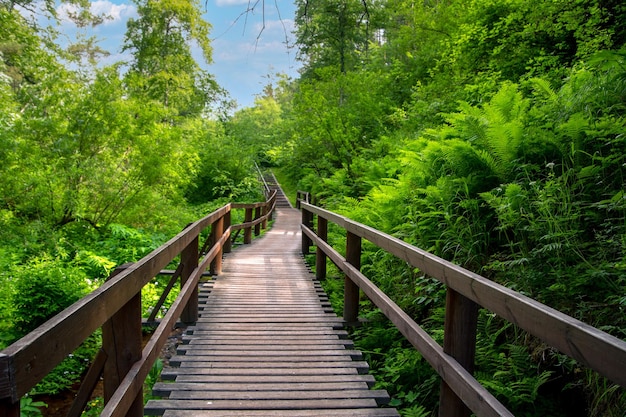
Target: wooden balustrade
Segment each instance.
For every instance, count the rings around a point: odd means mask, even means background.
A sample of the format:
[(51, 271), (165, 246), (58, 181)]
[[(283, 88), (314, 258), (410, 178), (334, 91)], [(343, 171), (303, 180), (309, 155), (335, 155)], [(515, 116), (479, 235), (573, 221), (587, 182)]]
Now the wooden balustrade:
[[(476, 330), (479, 306), (485, 308), (518, 326), (546, 343), (621, 386), (626, 388), (626, 342), (483, 277), (391, 236), (332, 212), (328, 211), (302, 200), (297, 203), (302, 210), (302, 253), (308, 253), (311, 245), (317, 245), (316, 268), (317, 279), (325, 279), (326, 259), (330, 259), (346, 276), (344, 308), (344, 321), (355, 322), (357, 318), (359, 289), (381, 310), (442, 377), (439, 413), (441, 417), (466, 417), (472, 412), (479, 416), (513, 416), (510, 412), (472, 376), (476, 341)], [(361, 239), (365, 239), (443, 283), (447, 289), (444, 346), (440, 345), (365, 276), (360, 271)], [(345, 258), (327, 243), (327, 224), (329, 220), (345, 230), (347, 237)], [(314, 215), (318, 218), (318, 234), (312, 228)]]
[[(0, 352), (0, 417), (20, 417), (20, 398), (25, 395), (96, 330), (102, 326), (103, 347), (94, 360), (69, 415), (79, 417), (101, 375), (104, 380), (105, 407), (101, 416), (143, 416), (143, 383), (177, 321), (192, 323), (198, 318), (198, 282), (208, 268), (215, 274), (221, 273), (221, 255), (231, 250), (231, 232), (242, 229), (251, 237), (252, 229), (259, 235), (258, 225), (265, 226), (274, 209), (276, 196), (275, 191), (266, 202), (249, 204), (234, 203), (228, 204), (188, 226), (181, 232), (138, 262), (118, 267), (103, 285), (10, 346)], [(142, 351), (141, 289), (162, 272), (173, 275), (165, 291), (170, 290), (180, 276), (181, 290)], [(244, 224), (231, 225), (231, 213), (233, 209), (246, 209), (246, 220)], [(202, 231), (211, 226), (211, 232), (206, 243), (199, 250), (199, 239)], [(163, 270), (179, 255), (181, 259), (176, 271)], [(166, 292), (148, 320), (154, 323), (156, 315), (166, 297)], [(247, 215), (254, 212), (256, 216)]]
[(308, 192), (298, 190), (296, 194), (296, 208), (300, 209), (300, 202), (303, 201), (307, 203), (311, 203), (311, 194)]
[(252, 240), (252, 234), (254, 229), (254, 236), (259, 236), (261, 227), (265, 228), (268, 220), (270, 219), (275, 208), (276, 198), (277, 194), (275, 190), (270, 196), (266, 202), (249, 204), (237, 203), (232, 203), (231, 205), (233, 209), (245, 209), (244, 223), (231, 226), (232, 231), (244, 230), (244, 244), (249, 244)]

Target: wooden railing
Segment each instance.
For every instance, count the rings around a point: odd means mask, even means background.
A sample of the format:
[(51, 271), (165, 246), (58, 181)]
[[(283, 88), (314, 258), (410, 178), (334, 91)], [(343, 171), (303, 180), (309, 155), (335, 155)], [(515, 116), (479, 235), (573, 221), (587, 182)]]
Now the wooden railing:
[[(476, 341), (476, 333), (479, 305), (516, 325), (572, 358), (621, 386), (626, 388), (626, 342), (474, 273), (384, 233), (303, 201), (299, 201), (302, 212), (302, 252), (308, 254), (311, 245), (316, 244), (316, 275), (321, 281), (326, 275), (326, 259), (330, 259), (345, 275), (344, 318), (347, 322), (357, 322), (360, 290), (382, 311), (437, 372), (442, 378), (439, 406), (439, 417), (469, 416), (471, 411), (478, 416), (513, 416), (510, 412), (472, 376)], [(360, 272), (361, 243), (363, 238), (443, 283), (447, 290), (443, 348), (385, 294)], [(327, 243), (328, 221), (346, 230), (345, 258)], [(317, 215), (317, 234), (313, 229), (313, 217)]]
[(271, 190), (266, 181), (264, 173), (262, 171), (256, 162), (254, 163), (257, 173), (258, 179), (263, 185), (264, 194), (267, 200), (268, 199), (269, 199), (271, 192)]
[(300, 202), (302, 201), (308, 203), (312, 203), (311, 198), (311, 194), (308, 192), (298, 190), (296, 194), (296, 208), (300, 210)]
[[(198, 318), (198, 282), (208, 267), (215, 275), (221, 272), (222, 253), (231, 251), (231, 235), (233, 231), (244, 229), (244, 243), (250, 243), (253, 230), (256, 236), (272, 217), (276, 196), (275, 191), (266, 202), (250, 204), (228, 204), (188, 226), (181, 232), (138, 262), (119, 267), (103, 285), (4, 350), (0, 351), (0, 417), (20, 417), (20, 398), (25, 395), (96, 330), (101, 327), (103, 344), (84, 379), (68, 416), (80, 416), (98, 381), (103, 377), (105, 406), (101, 416), (143, 416), (143, 383), (177, 321), (192, 323)], [(142, 350), (141, 288), (162, 272), (173, 275), (167, 290), (172, 288), (176, 280), (180, 278), (181, 291)], [(231, 209), (245, 209), (245, 223), (231, 226)], [(180, 261), (175, 271), (162, 270), (180, 255)], [(201, 250), (199, 243), (202, 231), (212, 228)], [(148, 320), (154, 321), (152, 314)]]

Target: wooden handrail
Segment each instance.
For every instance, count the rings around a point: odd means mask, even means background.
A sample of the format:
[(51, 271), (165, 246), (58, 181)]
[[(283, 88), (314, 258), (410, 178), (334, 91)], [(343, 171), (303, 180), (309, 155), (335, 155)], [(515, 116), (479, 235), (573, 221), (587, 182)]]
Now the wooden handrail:
[(277, 190), (273, 190), (267, 201), (262, 203), (252, 203), (248, 204), (244, 203), (233, 203), (231, 204), (234, 209), (245, 209), (245, 218), (244, 223), (232, 226), (232, 230), (235, 231), (244, 230), (244, 244), (250, 243), (252, 238), (252, 228), (254, 228), (254, 233), (257, 237), (260, 233), (260, 228), (261, 224), (265, 228), (268, 220), (272, 219), (272, 214), (275, 209), (277, 193)]
[[(106, 399), (106, 405), (102, 415), (113, 416), (143, 416), (143, 411), (131, 407), (141, 393), (143, 382), (179, 318), (195, 321), (197, 317), (197, 285), (201, 277), (210, 266), (220, 273), (222, 253), (230, 250), (229, 239), (232, 231), (239, 226), (230, 226), (230, 217), (232, 208), (263, 208), (264, 214), (242, 228), (250, 228), (267, 220), (274, 209), (276, 192), (266, 202), (247, 204), (227, 204), (201, 219), (191, 224), (170, 240), (137, 262), (117, 269), (108, 281), (24, 337), (0, 352), (0, 416), (19, 417), (20, 398), (25, 395), (67, 356), (71, 353), (98, 328), (107, 325), (115, 315), (136, 299), (142, 288), (156, 276), (164, 272), (163, 268), (181, 254), (181, 263), (174, 274), (181, 276), (181, 291), (153, 334), (138, 360), (132, 364), (127, 374), (120, 377), (115, 391)], [(206, 255), (199, 259), (198, 238), (201, 232), (209, 226), (212, 227), (211, 237), (213, 241)], [(130, 320), (141, 326), (141, 317), (131, 317)], [(99, 359), (114, 360), (110, 355), (99, 355)], [(96, 373), (101, 373), (103, 367), (100, 361)], [(84, 403), (72, 408), (76, 410), (84, 408)], [(81, 398), (89, 398), (81, 393)]]
[(309, 192), (298, 190), (296, 193), (296, 208), (300, 209), (300, 202), (302, 201), (306, 203), (310, 203), (311, 201), (311, 195)]
[[(382, 232), (301, 200), (302, 216), (310, 225), (303, 224), (303, 252), (309, 253), (304, 240), (314, 243), (324, 256), (317, 255), (317, 260), (324, 263), (328, 257), (355, 284), (367, 295), (370, 299), (394, 324), (440, 375), (450, 391), (450, 396), (440, 399), (440, 404), (454, 403), (458, 398), (478, 416), (498, 416), (513, 415), (473, 378), (468, 362), (473, 363), (473, 351), (467, 358), (467, 352), (459, 352), (459, 344), (474, 351), (473, 332), (466, 327), (476, 326), (474, 317), (464, 317), (470, 323), (466, 326), (452, 325), (456, 317), (477, 315), (477, 309), (472, 304), (479, 305), (495, 313), (621, 386), (626, 388), (626, 342), (499, 284)], [(358, 267), (341, 256), (338, 252), (325, 242), (326, 235), (318, 236), (311, 227), (313, 214), (325, 221), (332, 222), (346, 230), (347, 234), (360, 237), (383, 249), (446, 285), (448, 293), (446, 308), (446, 322), (443, 349), (388, 297), (360, 272)], [(467, 411), (458, 408), (444, 411), (440, 410), (440, 416), (467, 415)], [(458, 347), (446, 346), (446, 340), (450, 342)], [(464, 335), (453, 334), (460, 331), (468, 333)], [(325, 265), (316, 269), (325, 271)], [(442, 386), (442, 395), (446, 388)]]
[(258, 175), (259, 181), (263, 183), (264, 193), (266, 200), (269, 200), (269, 198), (271, 190), (267, 183), (265, 178), (260, 168), (256, 162), (254, 164)]

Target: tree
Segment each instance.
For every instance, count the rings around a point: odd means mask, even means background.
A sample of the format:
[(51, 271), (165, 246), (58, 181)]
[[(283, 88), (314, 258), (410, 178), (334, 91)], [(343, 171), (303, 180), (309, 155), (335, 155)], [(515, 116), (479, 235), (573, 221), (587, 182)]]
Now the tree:
[(314, 76), (314, 69), (328, 66), (336, 66), (342, 74), (355, 68), (365, 59), (375, 26), (376, 12), (378, 8), (377, 2), (369, 2), (365, 0), (298, 0), (296, 4), (297, 8), (295, 21), (297, 42), (300, 47), (300, 59), (307, 63), (302, 77)]
[(212, 102), (219, 90), (211, 75), (201, 68), (192, 56), (191, 47), (192, 42), (198, 45), (207, 64), (212, 61), (212, 50), (209, 38), (210, 24), (202, 19), (198, 1), (178, 0), (136, 0), (139, 18), (129, 20), (123, 50), (134, 53), (126, 79), (127, 83), (133, 95), (146, 99), (158, 101), (164, 106), (171, 109), (173, 114), (180, 116), (192, 116), (201, 114), (208, 104)]
[(190, 120), (179, 121), (175, 126), (170, 123), (172, 110), (157, 102), (128, 94), (116, 66), (96, 70), (89, 81), (77, 73), (66, 69), (55, 56), (43, 47), (35, 31), (17, 12), (0, 9), (0, 38), (5, 40), (0, 46), (2, 53), (0, 92), (6, 99), (0, 103), (0, 126), (2, 146), (0, 153), (0, 170), (3, 180), (0, 186), (0, 205), (19, 218), (42, 221), (57, 226), (83, 219), (99, 227), (108, 224), (134, 205), (152, 204), (147, 197), (176, 201), (193, 171), (202, 127)]
[[(56, 18), (56, 8), (57, 2), (54, 0), (46, 0), (42, 1), (32, 0), (0, 0), (0, 7), (3, 7), (6, 11), (11, 11), (19, 8), (30, 11), (36, 11), (42, 8), (42, 4), (46, 12), (52, 17)], [(90, 3), (88, 0), (68, 0), (67, 3), (79, 6), (83, 11), (87, 10)]]

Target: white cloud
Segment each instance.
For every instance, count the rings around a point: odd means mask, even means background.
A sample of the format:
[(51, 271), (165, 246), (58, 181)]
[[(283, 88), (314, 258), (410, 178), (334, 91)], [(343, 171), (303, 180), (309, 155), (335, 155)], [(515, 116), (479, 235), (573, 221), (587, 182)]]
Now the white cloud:
[(270, 32), (285, 36), (285, 33), (289, 38), (295, 27), (293, 20), (284, 19), (282, 20), (267, 20), (264, 22), (259, 22), (255, 23), (255, 29), (259, 34), (262, 30), (265, 32)]
[[(115, 4), (107, 0), (98, 0), (91, 3), (90, 9), (93, 14), (98, 15), (103, 15), (105, 18), (104, 25), (113, 25), (121, 22), (125, 22), (129, 17), (134, 17), (138, 14), (135, 6), (130, 4)], [(62, 25), (73, 25), (73, 21), (70, 19), (70, 15), (76, 13), (78, 10), (78, 6), (66, 3), (62, 3), (57, 9), (58, 17)]]
[(91, 11), (95, 14), (102, 14), (110, 18), (104, 24), (114, 24), (122, 21), (126, 21), (129, 17), (136, 17), (137, 13), (136, 6), (129, 4), (114, 4), (107, 0), (99, 0), (91, 3)]
[(243, 5), (247, 5), (253, 0), (216, 0), (216, 5), (219, 7), (238, 6)]

